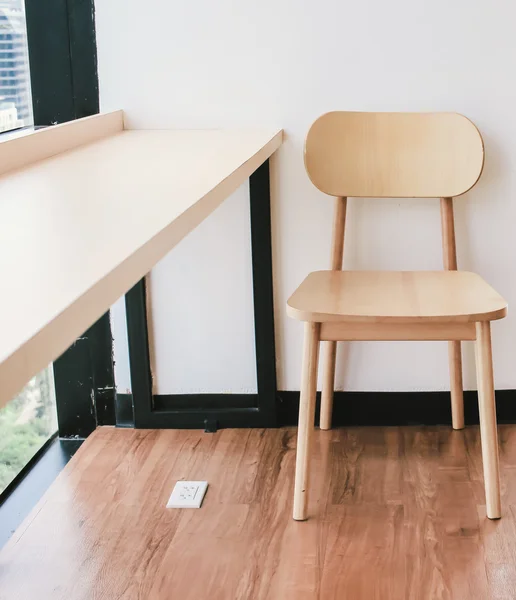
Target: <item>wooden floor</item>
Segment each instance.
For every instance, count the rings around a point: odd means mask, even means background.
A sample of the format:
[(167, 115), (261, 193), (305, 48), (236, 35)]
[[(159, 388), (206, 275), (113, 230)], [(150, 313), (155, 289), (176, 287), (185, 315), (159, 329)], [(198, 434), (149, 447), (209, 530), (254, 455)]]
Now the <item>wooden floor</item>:
[[(485, 515), (478, 427), (455, 432), (448, 428), (356, 428), (316, 432), (309, 522), (295, 522), (291, 519), (296, 430), (224, 430), (212, 435), (195, 431), (141, 431), (101, 428), (90, 437), (0, 554), (0, 599), (53, 599), (246, 600), (259, 599), (418, 600), (431, 599), (516, 599), (516, 425), (500, 427), (503, 500), (503, 519), (489, 522)], [(164, 509), (176, 479), (208, 479), (208, 492), (201, 510)]]

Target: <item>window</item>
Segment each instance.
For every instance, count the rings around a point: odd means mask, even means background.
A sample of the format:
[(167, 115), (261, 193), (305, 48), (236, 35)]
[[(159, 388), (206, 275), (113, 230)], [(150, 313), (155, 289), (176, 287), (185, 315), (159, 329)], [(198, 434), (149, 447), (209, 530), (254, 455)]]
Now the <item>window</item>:
[[(0, 132), (33, 125), (46, 126), (97, 113), (99, 108), (93, 0), (0, 0)], [(36, 376), (18, 396), (0, 410), (0, 505), (21, 478), (17, 474), (26, 472), (35, 462), (32, 457), (43, 454), (39, 450), (50, 445), (45, 441), (53, 438), (58, 430), (61, 437), (86, 437), (99, 425), (115, 425), (115, 399), (109, 314), (106, 314), (55, 361), (52, 367)]]
[(24, 0), (0, 0), (0, 133), (21, 127), (33, 125), (33, 121), (30, 82)]
[[(0, 494), (7, 487), (49, 438), (53, 436), (57, 429), (54, 386), (52, 368), (50, 367), (32, 379), (17, 397), (0, 410)], [(0, 133), (33, 124), (32, 103), (24, 0), (0, 0)]]
[(57, 430), (57, 413), (52, 368), (49, 367), (32, 379), (18, 395), (0, 410), (0, 495), (34, 455)]

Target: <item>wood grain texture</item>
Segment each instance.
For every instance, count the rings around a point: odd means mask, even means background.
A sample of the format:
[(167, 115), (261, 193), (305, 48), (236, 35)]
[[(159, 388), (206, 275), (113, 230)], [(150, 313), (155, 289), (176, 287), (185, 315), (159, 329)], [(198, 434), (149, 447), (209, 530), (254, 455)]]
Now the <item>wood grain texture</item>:
[[(9, 600), (171, 599), (198, 600), (372, 600), (494, 600), (514, 598), (516, 576), (516, 426), (499, 427), (504, 519), (497, 521), (486, 520), (479, 427), (456, 432), (447, 427), (409, 428), (356, 428), (315, 431), (313, 441), (313, 473), (308, 522), (299, 523), (291, 519), (297, 429), (257, 430), (224, 430), (213, 434), (184, 430), (147, 431), (100, 428), (85, 443), (0, 554), (0, 599)], [(211, 483), (201, 510), (166, 510), (165, 505), (176, 479), (206, 479)]]
[[(0, 276), (13, 292), (2, 294), (0, 301), (0, 407), (10, 400), (28, 380), (55, 359), (123, 294), (149, 271), (169, 251), (206, 218), (260, 166), (269, 158), (282, 143), (282, 131), (246, 130), (125, 130), (5, 174), (0, 179)], [(58, 137), (66, 129), (48, 130)], [(77, 125), (82, 141), (84, 131)]]
[(309, 274), (287, 302), (287, 315), (298, 320), (323, 322), (336, 321), (383, 323), (454, 322), (469, 322), (501, 319), (507, 314), (507, 302), (477, 274), (464, 271), (317, 271)]
[(305, 145), (305, 166), (312, 183), (324, 193), (334, 196), (363, 197), (429, 197), (434, 198), (459, 196), (475, 185), (482, 172), (484, 160), (483, 139), (474, 124), (465, 117), (455, 113), (368, 113), (336, 111), (323, 115), (314, 122), (307, 135)]

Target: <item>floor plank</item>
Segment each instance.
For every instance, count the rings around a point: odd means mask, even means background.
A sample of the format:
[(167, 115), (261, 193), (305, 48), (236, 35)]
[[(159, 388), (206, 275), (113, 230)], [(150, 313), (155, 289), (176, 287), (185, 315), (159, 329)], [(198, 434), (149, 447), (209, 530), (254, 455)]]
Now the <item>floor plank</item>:
[[(99, 428), (85, 443), (0, 553), (0, 599), (116, 599), (255, 600), (406, 599), (495, 600), (516, 598), (516, 426), (500, 426), (503, 509), (501, 521), (486, 520), (478, 427), (455, 432), (446, 427), (354, 428), (315, 432), (309, 521), (301, 523), (291, 520), (296, 431), (293, 427), (271, 430), (225, 430), (212, 434), (181, 430), (138, 430)], [(165, 505), (176, 479), (207, 479), (210, 485), (201, 510), (165, 509)]]

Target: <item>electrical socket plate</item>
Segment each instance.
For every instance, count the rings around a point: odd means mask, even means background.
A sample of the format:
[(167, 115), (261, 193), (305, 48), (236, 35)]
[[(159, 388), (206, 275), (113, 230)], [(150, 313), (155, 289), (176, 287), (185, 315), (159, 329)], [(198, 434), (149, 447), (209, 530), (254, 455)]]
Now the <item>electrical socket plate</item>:
[(204, 481), (177, 481), (166, 506), (168, 508), (200, 508), (208, 486), (208, 482)]

